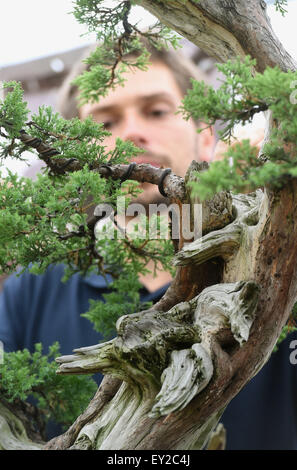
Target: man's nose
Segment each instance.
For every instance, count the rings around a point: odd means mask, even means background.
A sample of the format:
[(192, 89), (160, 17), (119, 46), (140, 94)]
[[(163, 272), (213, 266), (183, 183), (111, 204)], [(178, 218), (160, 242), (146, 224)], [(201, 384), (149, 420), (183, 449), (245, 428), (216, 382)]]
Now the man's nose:
[(148, 131), (149, 133), (148, 127), (142, 119), (136, 115), (130, 115), (126, 117), (123, 125), (123, 129), (121, 138), (125, 141), (129, 140), (139, 147), (145, 147), (148, 143)]

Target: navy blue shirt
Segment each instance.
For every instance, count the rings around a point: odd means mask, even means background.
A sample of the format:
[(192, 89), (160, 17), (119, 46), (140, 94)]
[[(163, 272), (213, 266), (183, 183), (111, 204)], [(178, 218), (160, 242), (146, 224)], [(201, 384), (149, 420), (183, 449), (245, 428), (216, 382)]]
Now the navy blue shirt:
[[(5, 282), (3, 291), (0, 297), (0, 339), (4, 344), (5, 352), (26, 348), (33, 352), (35, 343), (42, 342), (45, 354), (55, 341), (59, 341), (61, 355), (71, 354), (73, 349), (96, 344), (102, 339), (101, 335), (93, 329), (92, 323), (80, 314), (89, 311), (89, 299), (102, 300), (102, 294), (108, 292), (108, 287), (104, 278), (94, 275), (84, 278), (77, 274), (71, 277), (65, 284), (60, 281), (64, 273), (63, 266), (54, 266), (40, 276), (25, 273), (19, 277), (12, 276)], [(290, 342), (297, 338), (297, 334), (291, 334), (280, 346), (277, 353), (273, 353), (267, 364), (229, 404), (221, 419), (227, 431), (227, 449), (297, 449), (297, 365), (290, 364)], [(166, 290), (166, 286), (153, 293), (149, 293), (145, 288), (141, 289), (141, 301), (157, 301)]]

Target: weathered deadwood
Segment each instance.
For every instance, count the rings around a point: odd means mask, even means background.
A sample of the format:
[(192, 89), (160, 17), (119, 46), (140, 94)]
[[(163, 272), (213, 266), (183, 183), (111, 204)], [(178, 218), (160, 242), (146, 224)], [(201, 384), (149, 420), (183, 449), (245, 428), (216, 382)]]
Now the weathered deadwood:
[[(39, 139), (33, 137), (23, 130), (21, 130), (18, 138), (29, 148), (34, 148), (38, 153), (39, 158), (44, 161), (53, 174), (59, 175), (81, 170), (85, 164), (74, 158), (69, 159), (65, 158), (53, 148), (43, 142)], [(149, 164), (134, 164), (133, 169), (130, 174), (129, 179), (137, 181), (141, 183), (145, 182), (159, 185), (164, 172), (164, 168), (157, 168)], [(184, 183), (184, 179), (171, 172), (164, 177), (163, 184), (163, 188), (166, 195), (172, 199), (176, 199), (183, 202), (186, 196)], [(90, 171), (95, 171), (105, 178), (110, 178), (116, 180), (120, 180), (127, 172), (129, 165), (119, 164), (110, 166), (99, 160), (90, 164)]]
[(121, 381), (115, 378), (105, 375), (94, 397), (89, 404), (86, 410), (81, 414), (64, 434), (50, 440), (43, 448), (43, 450), (64, 450), (68, 448), (73, 444), (82, 428), (89, 422), (96, 417), (99, 412), (107, 405), (117, 392), (121, 384)]
[(263, 194), (261, 190), (249, 195), (234, 195), (233, 200), (235, 217), (233, 221), (220, 230), (214, 230), (201, 238), (194, 241), (184, 246), (176, 255), (173, 263), (178, 266), (184, 266), (190, 264), (200, 264), (210, 259), (221, 257), (226, 261), (239, 250), (249, 256), (248, 252), (246, 252), (246, 247), (254, 245), (254, 231), (248, 229), (258, 224), (260, 205), (263, 198)]
[(235, 254), (232, 272), (227, 270), (223, 280), (249, 276), (254, 268), (253, 279), (261, 286), (258, 305), (253, 325), (251, 329), (249, 341), (240, 348), (234, 348), (226, 343), (226, 337), (218, 341), (213, 339), (212, 347), (216, 372), (208, 386), (181, 412), (173, 413), (165, 420), (160, 419), (153, 431), (145, 437), (137, 448), (141, 449), (150, 448), (159, 448), (162, 438), (162, 448), (182, 448), (193, 436), (193, 422), (199, 422), (202, 426), (207, 423), (211, 416), (218, 416), (233, 398), (250, 378), (254, 376), (268, 359), (282, 328), (288, 317), (296, 297), (296, 261), (297, 249), (296, 245), (297, 229), (296, 225), (297, 205), (296, 199), (297, 189), (297, 182), (291, 182), (277, 194), (265, 194), (261, 204), (262, 208), (259, 221), (255, 226), (248, 228), (254, 232), (255, 247), (250, 253), (250, 262), (243, 265), (236, 263), (236, 256), (241, 256), (240, 251)]
[(21, 419), (7, 407), (4, 403), (0, 402), (0, 450), (41, 450), (44, 444), (35, 442), (29, 439), (24, 425)]
[(222, 423), (219, 423), (215, 430), (211, 433), (208, 445), (206, 450), (225, 450), (226, 444), (226, 431)]
[[(250, 327), (252, 323), (257, 302), (258, 289), (254, 283), (221, 284), (209, 287), (191, 301), (178, 304), (166, 313), (151, 311), (121, 317), (117, 324), (118, 337), (110, 342), (76, 350), (76, 355), (61, 357), (56, 360), (60, 363), (59, 373), (84, 373), (100, 371), (122, 378), (128, 384), (123, 384), (120, 391), (122, 398), (129, 396), (129, 409), (137, 414), (140, 422), (146, 422), (145, 432), (152, 428), (159, 417), (183, 410), (191, 401), (198, 394), (207, 386), (213, 375), (212, 350), (211, 341), (220, 331), (230, 327), (236, 341), (241, 344), (247, 341)], [(133, 431), (129, 422), (122, 421), (123, 430), (117, 421), (117, 439), (114, 431), (106, 435), (106, 429), (113, 429), (115, 417), (118, 413), (117, 406), (123, 407), (117, 394), (104, 412), (99, 413), (95, 421), (82, 429), (73, 448), (93, 448), (96, 439), (96, 448), (126, 449), (129, 445), (130, 435), (127, 429)], [(204, 445), (207, 435), (204, 430), (215, 425), (214, 413), (203, 426), (193, 424), (195, 440), (199, 439), (201, 445)], [(184, 444), (188, 449), (192, 444), (193, 435), (190, 442)]]

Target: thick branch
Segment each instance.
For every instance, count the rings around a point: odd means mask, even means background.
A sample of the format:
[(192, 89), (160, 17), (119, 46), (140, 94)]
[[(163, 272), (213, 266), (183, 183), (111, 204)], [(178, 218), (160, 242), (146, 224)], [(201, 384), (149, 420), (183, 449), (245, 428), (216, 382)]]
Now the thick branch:
[[(120, 164), (110, 166), (99, 161), (91, 163), (90, 168), (91, 171), (97, 171), (103, 178), (111, 178), (115, 180), (126, 179), (127, 171), (129, 170), (129, 179), (137, 181), (141, 183), (145, 182), (158, 185), (167, 197), (174, 200), (184, 201), (186, 196), (185, 191), (184, 180), (167, 169), (165, 174), (163, 168), (157, 168), (149, 164), (134, 164), (132, 169), (128, 165)], [(44, 162), (54, 175), (58, 175), (81, 170), (84, 165), (78, 160), (74, 158), (69, 159), (63, 158), (56, 149), (44, 143), (41, 139), (35, 138), (31, 136), (23, 130), (20, 131), (19, 139), (27, 146), (35, 149), (38, 153), (39, 158)]]
[(109, 376), (105, 376), (94, 397), (83, 414), (79, 416), (76, 420), (65, 433), (49, 441), (43, 448), (43, 450), (64, 450), (70, 447), (75, 441), (79, 433), (84, 426), (98, 415), (99, 412), (107, 405), (117, 392), (121, 384), (121, 381), (115, 378)]

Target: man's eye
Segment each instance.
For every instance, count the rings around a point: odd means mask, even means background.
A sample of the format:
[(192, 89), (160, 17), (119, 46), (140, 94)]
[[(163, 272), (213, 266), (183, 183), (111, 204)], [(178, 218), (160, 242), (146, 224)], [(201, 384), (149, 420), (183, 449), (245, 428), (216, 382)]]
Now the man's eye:
[(154, 109), (149, 112), (149, 114), (153, 117), (162, 117), (166, 115), (170, 111), (163, 109)]
[(102, 123), (105, 129), (106, 130), (110, 130), (112, 127), (114, 123), (113, 121), (105, 120), (107, 121), (103, 121)]

